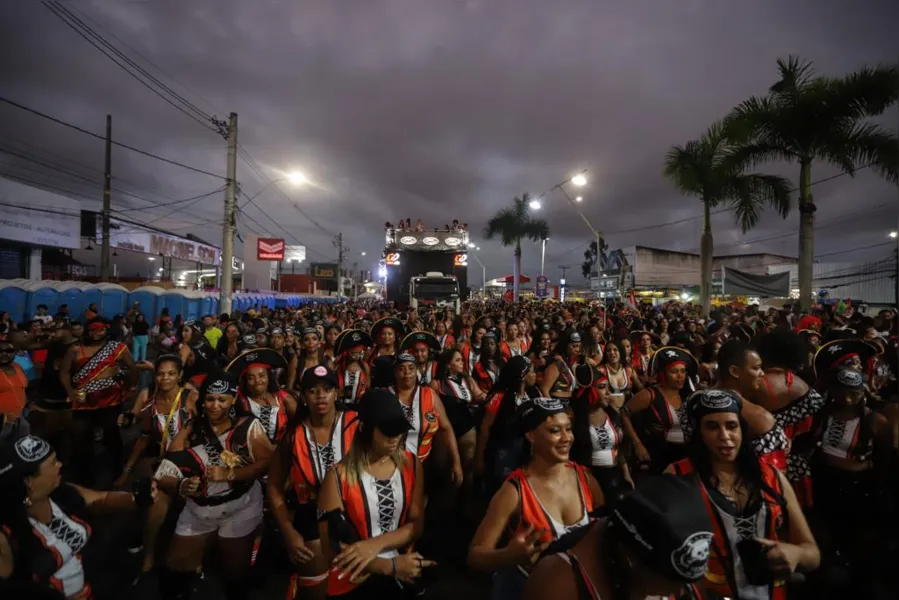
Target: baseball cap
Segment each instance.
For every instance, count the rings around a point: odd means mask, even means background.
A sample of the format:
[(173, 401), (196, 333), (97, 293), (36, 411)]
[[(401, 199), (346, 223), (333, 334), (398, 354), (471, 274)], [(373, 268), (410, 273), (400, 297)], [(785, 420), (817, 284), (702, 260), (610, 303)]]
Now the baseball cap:
[(712, 529), (704, 501), (696, 483), (690, 478), (663, 475), (644, 478), (635, 490), (622, 497), (611, 511), (610, 522), (622, 542), (638, 555), (647, 567), (671, 579), (688, 583), (697, 581), (705, 575), (713, 536)]
[(412, 427), (405, 415), (399, 400), (396, 395), (386, 388), (379, 388), (368, 391), (359, 404), (359, 417), (361, 422), (366, 425), (377, 428), (386, 436), (393, 437), (407, 433)]
[(307, 369), (303, 374), (300, 384), (301, 389), (305, 391), (310, 389), (318, 383), (322, 382), (336, 388), (338, 384), (338, 379), (336, 373), (329, 368), (323, 365), (319, 365), (311, 369)]

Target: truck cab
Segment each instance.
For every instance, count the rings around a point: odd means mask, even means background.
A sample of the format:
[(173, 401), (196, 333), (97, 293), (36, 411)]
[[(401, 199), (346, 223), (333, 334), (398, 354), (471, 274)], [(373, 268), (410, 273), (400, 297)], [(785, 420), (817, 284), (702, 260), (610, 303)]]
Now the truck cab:
[(409, 286), (409, 308), (417, 309), (421, 306), (433, 306), (441, 308), (450, 308), (458, 314), (461, 309), (461, 299), (459, 281), (455, 276), (444, 274), (440, 272), (429, 272), (424, 275), (412, 277)]

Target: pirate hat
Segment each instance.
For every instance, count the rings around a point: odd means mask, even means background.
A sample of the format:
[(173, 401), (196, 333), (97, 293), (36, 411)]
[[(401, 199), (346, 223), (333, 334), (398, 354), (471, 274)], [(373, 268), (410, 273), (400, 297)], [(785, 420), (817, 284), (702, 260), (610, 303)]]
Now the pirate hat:
[(370, 331), (371, 338), (375, 341), (377, 341), (383, 328), (392, 328), (396, 333), (396, 337), (400, 338), (405, 335), (405, 328), (403, 324), (399, 319), (392, 317), (384, 317), (373, 324)]
[(829, 371), (854, 355), (858, 356), (863, 364), (878, 353), (878, 348), (860, 339), (842, 339), (831, 341), (821, 345), (815, 355), (813, 363), (815, 376), (820, 377), (826, 375)]
[(750, 343), (754, 335), (753, 329), (744, 323), (738, 323), (730, 326), (729, 331), (731, 337), (745, 343)]
[(244, 352), (233, 359), (226, 367), (226, 371), (238, 378), (242, 378), (247, 369), (251, 366), (258, 365), (264, 366), (268, 370), (286, 369), (288, 365), (286, 360), (275, 350), (268, 348), (256, 348)]
[(359, 347), (370, 348), (373, 344), (373, 340), (368, 334), (361, 330), (353, 329), (349, 329), (339, 334), (335, 342), (335, 353), (339, 356), (349, 351), (353, 348)]
[(575, 365), (574, 374), (578, 387), (588, 387), (592, 385), (595, 376), (594, 369), (591, 365), (587, 363)]
[(688, 374), (694, 376), (698, 373), (698, 364), (695, 358), (690, 352), (675, 346), (666, 346), (657, 350), (652, 356), (649, 367), (650, 377), (654, 377), (663, 372), (672, 364), (680, 362), (685, 364)]
[(634, 330), (630, 332), (628, 336), (632, 343), (636, 344), (640, 339), (644, 335), (648, 335), (651, 339), (653, 344), (657, 345), (661, 344), (661, 340), (660, 336), (653, 332), (644, 330)]
[(406, 336), (402, 341), (399, 348), (400, 352), (408, 352), (413, 350), (417, 344), (426, 344), (430, 350), (434, 352), (439, 352), (441, 347), (439, 342), (433, 334), (422, 331), (416, 331)]

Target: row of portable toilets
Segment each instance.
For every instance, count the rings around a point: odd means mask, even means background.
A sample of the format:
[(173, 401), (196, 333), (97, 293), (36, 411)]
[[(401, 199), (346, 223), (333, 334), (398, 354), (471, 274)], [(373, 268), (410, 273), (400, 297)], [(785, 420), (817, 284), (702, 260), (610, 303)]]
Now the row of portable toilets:
[[(166, 307), (171, 318), (181, 315), (184, 320), (194, 320), (208, 314), (219, 314), (219, 299), (217, 293), (182, 289), (165, 289), (153, 286), (141, 287), (131, 291), (117, 284), (107, 283), (92, 284), (88, 282), (14, 279), (10, 280), (0, 280), (0, 311), (8, 312), (12, 321), (21, 322), (31, 317), (36, 313), (38, 305), (47, 305), (49, 314), (54, 315), (62, 304), (67, 305), (72, 318), (78, 321), (91, 303), (96, 305), (102, 318), (112, 319), (117, 315), (127, 313), (132, 304), (137, 303), (141, 311), (149, 319), (156, 319)], [(264, 306), (269, 308), (296, 307), (312, 303), (335, 303), (338, 299), (332, 297), (291, 294), (239, 292), (232, 295), (232, 311), (246, 311)]]

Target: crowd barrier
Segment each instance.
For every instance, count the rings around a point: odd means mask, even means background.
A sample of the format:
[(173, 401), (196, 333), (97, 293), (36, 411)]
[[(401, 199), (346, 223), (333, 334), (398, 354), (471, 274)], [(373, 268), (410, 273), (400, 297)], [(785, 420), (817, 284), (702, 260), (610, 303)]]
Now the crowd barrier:
[[(47, 305), (49, 314), (54, 315), (62, 304), (68, 305), (70, 315), (79, 321), (90, 304), (96, 305), (102, 318), (111, 319), (117, 315), (127, 313), (133, 303), (137, 303), (142, 313), (150, 320), (155, 320), (165, 307), (173, 318), (180, 314), (184, 320), (194, 320), (208, 314), (219, 315), (219, 297), (217, 292), (176, 289), (167, 290), (156, 286), (148, 286), (137, 288), (131, 291), (117, 284), (68, 281), (12, 279), (0, 281), (0, 311), (8, 312), (12, 321), (21, 322), (31, 317), (36, 313), (38, 305)], [(232, 310), (244, 312), (250, 309), (298, 307), (312, 303), (323, 304), (337, 303), (338, 299), (334, 297), (268, 292), (237, 292), (232, 295)]]

